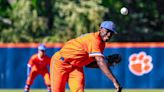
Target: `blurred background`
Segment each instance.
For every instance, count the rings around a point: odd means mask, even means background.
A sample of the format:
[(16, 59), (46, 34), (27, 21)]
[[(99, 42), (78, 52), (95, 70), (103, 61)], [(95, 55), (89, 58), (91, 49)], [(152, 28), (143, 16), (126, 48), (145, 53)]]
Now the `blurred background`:
[[(68, 40), (76, 37), (81, 35), (85, 33), (98, 31), (100, 23), (105, 20), (110, 20), (114, 21), (117, 27), (118, 34), (113, 37), (107, 45), (105, 51), (105, 55), (116, 53), (122, 54), (123, 58), (122, 63), (112, 69), (118, 78), (122, 85), (126, 88), (148, 88), (152, 89), (157, 88), (163, 89), (164, 75), (162, 72), (164, 64), (163, 60), (164, 50), (164, 0), (0, 0), (0, 57), (0, 88), (19, 88), (23, 89), (25, 83), (26, 77), (26, 69), (27, 63), (31, 55), (37, 52), (37, 47), (39, 43), (45, 43), (47, 47), (47, 54), (51, 56), (62, 47), (62, 44)], [(113, 84), (102, 74), (100, 70), (95, 69), (91, 70), (85, 68), (86, 78), (86, 88), (113, 88)], [(140, 73), (130, 68), (130, 57), (134, 54), (138, 55), (144, 52), (144, 55), (152, 58), (151, 63), (153, 64), (150, 70), (143, 73)], [(32, 88), (45, 88), (43, 80), (41, 77), (38, 77), (35, 82)], [(128, 10), (128, 14), (123, 16), (120, 12), (121, 7), (126, 7)], [(61, 42), (60, 46), (56, 44)], [(91, 76), (95, 73), (94, 77)]]
[[(64, 42), (70, 39), (78, 36), (84, 33), (89, 32), (97, 31), (100, 23), (104, 20), (111, 20), (115, 22), (117, 26), (117, 29), (119, 34), (110, 41), (117, 42), (151, 42), (156, 41), (154, 42), (164, 41), (164, 11), (163, 0), (0, 0), (0, 42)], [(123, 7), (127, 7), (129, 11), (129, 15), (121, 15), (120, 10)]]

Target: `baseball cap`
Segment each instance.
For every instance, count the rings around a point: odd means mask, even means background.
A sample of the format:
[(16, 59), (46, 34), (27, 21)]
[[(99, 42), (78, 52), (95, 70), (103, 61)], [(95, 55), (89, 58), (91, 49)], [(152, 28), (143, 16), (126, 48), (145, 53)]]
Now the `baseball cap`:
[(117, 34), (116, 29), (116, 28), (115, 24), (111, 21), (103, 21), (100, 26), (102, 28), (104, 28), (113, 32), (116, 34)]
[(44, 44), (41, 44), (38, 46), (38, 50), (44, 50), (45, 52), (46, 48)]

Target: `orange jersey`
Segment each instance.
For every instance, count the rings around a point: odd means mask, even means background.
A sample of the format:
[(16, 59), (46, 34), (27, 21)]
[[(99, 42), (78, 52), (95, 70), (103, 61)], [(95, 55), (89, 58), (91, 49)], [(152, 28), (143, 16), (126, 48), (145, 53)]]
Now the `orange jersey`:
[(32, 66), (33, 69), (40, 70), (42, 71), (42, 69), (47, 69), (47, 66), (50, 65), (50, 59), (51, 61), (50, 56), (49, 58), (46, 54), (42, 59), (38, 57), (38, 54), (34, 54), (30, 59), (28, 63), (28, 66)]
[(103, 51), (105, 47), (105, 42), (102, 42), (101, 40), (101, 36), (100, 38), (99, 32), (94, 32), (96, 33), (91, 33), (85, 34), (77, 38), (71, 40), (67, 42), (59, 52), (62, 58), (64, 58), (65, 62), (69, 62), (71, 64), (75, 66), (79, 66), (80, 67), (88, 64), (93, 61), (93, 58), (90, 57), (99, 56), (103, 56)]

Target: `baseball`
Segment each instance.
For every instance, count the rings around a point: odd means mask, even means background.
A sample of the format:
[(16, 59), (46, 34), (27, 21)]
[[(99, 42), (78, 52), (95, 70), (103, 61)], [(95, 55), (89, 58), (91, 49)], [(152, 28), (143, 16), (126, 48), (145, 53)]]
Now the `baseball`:
[(126, 7), (122, 7), (120, 11), (122, 15), (127, 15), (128, 13), (128, 9)]

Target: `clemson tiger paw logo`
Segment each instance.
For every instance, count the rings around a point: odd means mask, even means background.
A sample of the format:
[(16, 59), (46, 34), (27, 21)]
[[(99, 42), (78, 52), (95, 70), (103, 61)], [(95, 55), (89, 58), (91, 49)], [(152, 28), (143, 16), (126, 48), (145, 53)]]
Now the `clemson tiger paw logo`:
[(149, 54), (148, 56), (145, 52), (141, 52), (137, 54), (136, 53), (132, 54), (129, 58), (129, 68), (132, 73), (138, 76), (140, 76), (144, 74), (148, 73), (153, 69), (152, 58)]

